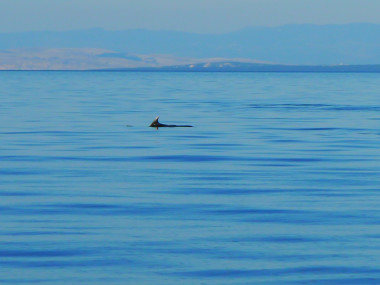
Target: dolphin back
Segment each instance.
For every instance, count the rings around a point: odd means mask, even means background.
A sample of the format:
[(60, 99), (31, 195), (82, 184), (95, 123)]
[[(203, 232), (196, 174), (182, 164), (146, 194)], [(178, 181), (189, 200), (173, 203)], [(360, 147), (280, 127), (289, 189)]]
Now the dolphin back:
[(159, 120), (159, 116), (157, 116), (150, 125), (149, 127), (153, 127), (157, 128), (162, 127), (194, 127), (190, 125), (171, 125), (163, 124), (158, 121)]

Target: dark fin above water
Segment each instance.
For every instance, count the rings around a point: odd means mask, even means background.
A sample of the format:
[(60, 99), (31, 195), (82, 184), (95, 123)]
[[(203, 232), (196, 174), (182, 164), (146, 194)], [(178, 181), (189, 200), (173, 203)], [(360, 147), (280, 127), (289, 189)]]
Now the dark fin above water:
[(150, 127), (159, 127), (157, 126), (161, 123), (158, 122), (159, 116), (157, 116), (150, 125)]
[(159, 116), (157, 116), (150, 125), (149, 127), (153, 127), (157, 128), (162, 127), (194, 127), (190, 125), (172, 125), (162, 124), (157, 120), (159, 120)]

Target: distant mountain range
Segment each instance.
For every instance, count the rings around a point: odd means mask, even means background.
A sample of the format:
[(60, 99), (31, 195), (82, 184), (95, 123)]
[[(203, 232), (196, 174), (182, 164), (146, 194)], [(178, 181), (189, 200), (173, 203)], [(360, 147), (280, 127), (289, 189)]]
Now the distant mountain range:
[(177, 72), (373, 72), (380, 73), (380, 65), (345, 65), (341, 64), (337, 65), (293, 65), (266, 63), (244, 58), (199, 58), (177, 57), (169, 55), (149, 54), (151, 55), (123, 53), (108, 50), (88, 48), (64, 48), (62, 49), (20, 49), (0, 51), (0, 70), (80, 70), (121, 71), (149, 71), (160, 72), (164, 71)]
[(278, 27), (253, 27), (230, 33), (222, 34), (199, 34), (169, 31), (132, 30), (122, 31), (108, 31), (99, 29), (59, 32), (48, 32), (0, 33), (0, 69), (102, 69), (173, 66), (222, 62), (226, 63), (239, 62), (248, 64), (265, 63), (288, 65), (367, 65), (380, 64), (380, 24), (360, 24), (332, 25), (289, 25)]

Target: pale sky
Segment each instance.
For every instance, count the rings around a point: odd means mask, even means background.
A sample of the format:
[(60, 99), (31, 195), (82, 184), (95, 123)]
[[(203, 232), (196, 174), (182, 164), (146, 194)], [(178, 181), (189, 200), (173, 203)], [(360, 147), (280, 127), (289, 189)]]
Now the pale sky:
[(232, 31), (251, 26), (278, 26), (288, 24), (339, 24), (363, 22), (380, 23), (380, 0), (0, 0), (0, 32), (44, 31), (48, 30), (55, 31), (100, 28), (111, 30), (142, 29), (165, 30), (174, 30), (201, 33), (222, 33)]

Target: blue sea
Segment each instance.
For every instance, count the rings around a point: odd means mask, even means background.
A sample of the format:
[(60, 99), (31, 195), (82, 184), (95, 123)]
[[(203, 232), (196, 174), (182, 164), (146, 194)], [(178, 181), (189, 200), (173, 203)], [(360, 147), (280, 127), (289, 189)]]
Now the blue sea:
[[(345, 284), (380, 284), (380, 74), (350, 73), (210, 73), (89, 72), (0, 72), (0, 284), (112, 284), (150, 285)], [(155, 116), (160, 116), (160, 122), (168, 124), (191, 124), (194, 128), (148, 128)]]

